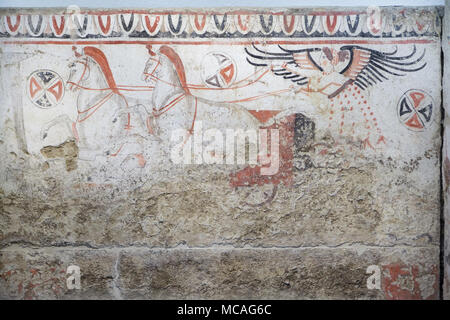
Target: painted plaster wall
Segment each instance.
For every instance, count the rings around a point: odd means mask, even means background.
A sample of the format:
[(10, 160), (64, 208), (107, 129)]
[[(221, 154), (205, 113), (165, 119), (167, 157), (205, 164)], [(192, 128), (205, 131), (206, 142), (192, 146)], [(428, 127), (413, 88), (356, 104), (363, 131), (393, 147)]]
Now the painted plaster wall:
[[(64, 10), (1, 11), (0, 205), (0, 297), (10, 299), (143, 298), (313, 298), (436, 299), (439, 295), (441, 104), (441, 23), (436, 8), (328, 9), (310, 9), (175, 11), (81, 11), (79, 16), (64, 15)], [(217, 150), (206, 149), (209, 141), (193, 142), (195, 157), (191, 164), (173, 163), (171, 133), (180, 128), (187, 132), (186, 141), (198, 139), (210, 128), (224, 135), (226, 129), (267, 130), (271, 147), (280, 141), (269, 163), (245, 164), (210, 164), (196, 160), (217, 154)], [(81, 289), (69, 290), (66, 286), (66, 268), (72, 264), (81, 267)], [(381, 270), (381, 289), (368, 290), (366, 268), (374, 264)], [(271, 173), (263, 173), (276, 162), (278, 169)], [(252, 148), (251, 140), (244, 145), (248, 154)]]

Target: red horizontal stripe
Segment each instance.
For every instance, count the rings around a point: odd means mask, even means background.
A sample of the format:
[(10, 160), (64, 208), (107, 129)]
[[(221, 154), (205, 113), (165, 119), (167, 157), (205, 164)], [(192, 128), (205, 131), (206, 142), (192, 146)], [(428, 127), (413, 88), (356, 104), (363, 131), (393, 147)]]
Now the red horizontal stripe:
[(223, 41), (213, 40), (202, 41), (180, 40), (130, 40), (132, 41), (124, 40), (79, 40), (38, 40), (34, 41), (30, 40), (0, 40), (0, 43), (8, 44), (53, 45), (81, 45), (104, 44), (140, 44), (145, 45), (149, 44), (160, 45), (164, 44), (177, 45), (236, 45), (263, 44), (303, 45), (324, 44), (426, 44), (440, 41), (440, 39), (397, 39), (399, 40), (383, 38), (384, 39), (374, 39), (370, 40), (364, 39), (336, 39), (298, 40), (262, 40), (258, 41), (253, 39), (249, 40), (227, 40)]

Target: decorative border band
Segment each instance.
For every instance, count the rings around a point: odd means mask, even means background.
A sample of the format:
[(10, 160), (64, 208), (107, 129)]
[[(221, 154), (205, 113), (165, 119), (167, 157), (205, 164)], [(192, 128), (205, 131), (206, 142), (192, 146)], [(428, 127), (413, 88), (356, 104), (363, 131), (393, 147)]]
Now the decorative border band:
[(175, 12), (123, 11), (109, 12), (105, 11), (71, 14), (12, 14), (0, 16), (0, 38), (36, 38), (57, 39), (122, 38), (274, 38), (309, 38), (332, 37), (342, 38), (365, 37), (439, 37), (441, 26), (440, 18), (436, 10), (403, 9), (394, 11), (341, 12), (331, 11), (300, 14), (289, 12), (218, 12), (214, 13), (202, 12)]

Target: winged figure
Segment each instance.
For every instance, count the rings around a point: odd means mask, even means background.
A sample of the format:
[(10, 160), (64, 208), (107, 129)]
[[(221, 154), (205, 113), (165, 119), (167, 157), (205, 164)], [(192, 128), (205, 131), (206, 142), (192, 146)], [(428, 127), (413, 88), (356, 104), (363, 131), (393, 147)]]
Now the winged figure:
[(253, 44), (251, 50), (245, 49), (248, 56), (247, 61), (252, 65), (260, 67), (269, 67), (274, 74), (292, 82), (299, 87), (298, 91), (311, 92), (319, 92), (325, 94), (329, 99), (333, 98), (350, 85), (355, 85), (362, 90), (395, 76), (404, 76), (409, 73), (421, 70), (426, 66), (426, 62), (422, 62), (425, 54), (425, 50), (418, 57), (415, 45), (410, 54), (402, 56), (397, 55), (397, 49), (391, 52), (384, 52), (357, 45), (344, 45), (338, 50), (327, 47), (322, 47), (299, 49), (288, 49), (278, 45), (278, 51), (274, 52), (262, 50)]
[[(330, 121), (335, 120), (338, 124), (338, 131), (341, 136), (345, 132), (353, 136), (367, 133), (366, 138), (362, 140), (362, 147), (374, 148), (370, 140), (370, 135), (374, 130), (377, 137), (377, 144), (386, 142), (378, 125), (378, 118), (375, 114), (375, 109), (371, 106), (366, 92), (369, 87), (395, 77), (402, 77), (408, 74), (425, 68), (426, 64), (423, 60), (426, 52), (418, 53), (415, 45), (409, 54), (399, 55), (396, 49), (390, 52), (376, 50), (358, 45), (343, 45), (337, 50), (328, 46), (297, 49), (289, 49), (279, 45), (277, 49), (266, 51), (252, 44), (251, 48), (245, 48), (248, 63), (254, 66), (269, 68), (273, 74), (291, 83), (291, 87), (297, 88), (295, 92), (318, 93), (325, 95), (330, 100), (330, 107), (327, 112)], [(348, 117), (344, 114), (349, 111), (358, 111), (362, 118), (360, 122), (355, 122), (356, 117)]]

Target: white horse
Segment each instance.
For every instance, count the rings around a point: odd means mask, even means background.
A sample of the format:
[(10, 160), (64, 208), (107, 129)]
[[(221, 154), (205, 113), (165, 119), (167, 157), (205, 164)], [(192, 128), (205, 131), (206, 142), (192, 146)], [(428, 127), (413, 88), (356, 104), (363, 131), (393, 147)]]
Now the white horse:
[(61, 116), (49, 122), (41, 131), (41, 138), (45, 139), (51, 127), (62, 122), (70, 127), (79, 149), (79, 158), (85, 160), (94, 160), (99, 156), (117, 159), (121, 161), (134, 155), (138, 164), (142, 165), (145, 161), (143, 157), (143, 150), (145, 146), (145, 142), (149, 137), (145, 120), (139, 119), (137, 114), (132, 112), (132, 108), (128, 104), (128, 99), (122, 94), (113, 77), (107, 59), (101, 50), (93, 47), (85, 47), (82, 54), (77, 52), (74, 47), (75, 59), (69, 64), (70, 74), (67, 83), (69, 89), (78, 93), (76, 101), (77, 114), (76, 119), (70, 119), (67, 115)]
[(151, 46), (148, 46), (150, 56), (146, 63), (142, 76), (143, 80), (154, 86), (152, 97), (152, 110), (142, 108), (143, 106), (137, 106), (141, 114), (145, 112), (152, 120), (154, 133), (164, 141), (169, 140), (174, 129), (184, 129), (191, 135), (195, 130), (195, 123), (200, 120), (204, 131), (212, 128), (220, 130), (227, 129), (258, 130), (261, 124), (247, 109), (236, 104), (214, 102), (192, 95), (187, 84), (183, 65), (179, 57), (172, 48), (162, 45), (156, 53), (151, 50)]

